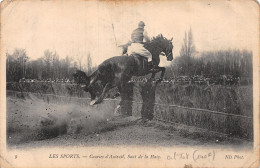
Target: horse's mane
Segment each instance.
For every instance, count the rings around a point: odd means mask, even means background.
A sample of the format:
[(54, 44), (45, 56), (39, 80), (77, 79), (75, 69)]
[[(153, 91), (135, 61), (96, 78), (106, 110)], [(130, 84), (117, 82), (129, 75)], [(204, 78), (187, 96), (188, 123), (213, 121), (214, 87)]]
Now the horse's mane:
[(158, 35), (154, 37), (153, 36), (151, 40), (149, 44), (148, 42), (147, 45), (156, 46), (160, 46), (164, 45), (164, 46), (168, 44), (169, 42), (170, 41), (161, 34)]
[(153, 54), (154, 51), (157, 55), (158, 54), (158, 56), (156, 55), (153, 55), (153, 58), (156, 57), (159, 57), (159, 53), (155, 52), (158, 50), (164, 49), (170, 44), (168, 43), (172, 41), (170, 40), (169, 40), (166, 38), (161, 34), (158, 35), (154, 37), (152, 37), (151, 41), (149, 43), (145, 43), (144, 46), (147, 49)]

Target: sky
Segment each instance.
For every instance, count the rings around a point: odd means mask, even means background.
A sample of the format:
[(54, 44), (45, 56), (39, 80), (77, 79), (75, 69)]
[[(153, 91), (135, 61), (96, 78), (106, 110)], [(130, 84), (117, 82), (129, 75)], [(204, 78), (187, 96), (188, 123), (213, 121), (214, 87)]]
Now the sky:
[[(140, 20), (144, 21), (146, 25), (145, 29), (151, 37), (161, 33), (169, 39), (173, 37), (173, 43), (174, 47), (173, 51), (174, 57), (178, 56), (183, 40), (185, 31), (192, 29), (194, 39), (194, 43), (198, 52), (234, 48), (252, 50), (254, 51), (258, 42), (259, 34), (259, 26), (258, 22), (259, 14), (259, 8), (256, 2), (252, 0), (189, 0), (185, 1), (181, 0), (163, 1), (101, 1), (65, 0), (47, 1), (18, 0), (20, 1), (14, 1), (2, 8), (1, 15), (1, 47), (2, 53), (7, 52), (12, 53), (15, 48), (21, 48), (25, 49), (29, 57), (33, 60), (43, 56), (44, 50), (48, 49), (57, 52), (62, 59), (68, 56), (76, 60), (81, 60), (86, 66), (87, 55), (90, 53), (94, 65), (98, 65), (106, 59), (121, 54), (121, 49), (116, 46), (122, 44), (130, 40), (130, 33), (136, 28)], [(112, 24), (115, 27), (113, 32)]]

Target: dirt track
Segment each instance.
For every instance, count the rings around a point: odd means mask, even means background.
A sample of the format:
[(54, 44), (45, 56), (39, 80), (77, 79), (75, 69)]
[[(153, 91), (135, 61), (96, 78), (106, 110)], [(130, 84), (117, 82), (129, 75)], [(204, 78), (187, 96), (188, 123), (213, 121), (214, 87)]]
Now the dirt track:
[(201, 132), (196, 128), (185, 128), (185, 126), (171, 126), (156, 122), (143, 123), (135, 117), (128, 117), (124, 118), (120, 117), (113, 117), (113, 109), (106, 108), (107, 110), (103, 111), (97, 108), (85, 108), (76, 106), (72, 104), (61, 105), (55, 104), (48, 104), (38, 99), (32, 97), (29, 99), (18, 99), (8, 98), (7, 101), (8, 143), (10, 148), (30, 148), (46, 146), (47, 147), (56, 146), (76, 146), (81, 145), (85, 146), (130, 145), (146, 145), (151, 146), (155, 145), (164, 146), (211, 146), (248, 148), (252, 146), (252, 142), (228, 138), (221, 136), (213, 135)]

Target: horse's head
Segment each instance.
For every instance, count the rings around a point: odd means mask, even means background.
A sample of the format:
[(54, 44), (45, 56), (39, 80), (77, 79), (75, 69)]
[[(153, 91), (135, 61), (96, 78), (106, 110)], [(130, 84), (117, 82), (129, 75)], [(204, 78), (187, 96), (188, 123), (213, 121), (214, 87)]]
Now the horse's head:
[(152, 39), (150, 43), (146, 45), (148, 46), (146, 47), (150, 48), (150, 50), (148, 49), (149, 51), (151, 50), (152, 52), (151, 53), (156, 56), (162, 53), (163, 53), (165, 54), (162, 54), (166, 56), (168, 61), (172, 61), (173, 59), (173, 54), (172, 52), (173, 48), (172, 39), (174, 38), (172, 38), (169, 40), (166, 38), (162, 36), (164, 35), (160, 34), (159, 35), (153, 38)]
[(173, 60), (173, 56), (172, 49), (173, 51), (172, 39), (174, 38), (169, 39), (171, 40), (166, 40), (168, 41), (168, 45), (165, 49), (165, 53), (168, 61), (172, 61)]

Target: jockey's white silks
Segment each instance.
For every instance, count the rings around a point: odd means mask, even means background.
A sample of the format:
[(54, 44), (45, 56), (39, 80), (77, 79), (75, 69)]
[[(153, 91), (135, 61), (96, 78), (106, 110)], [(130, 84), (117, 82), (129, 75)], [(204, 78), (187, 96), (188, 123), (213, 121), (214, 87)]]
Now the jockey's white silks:
[(130, 56), (132, 54), (138, 54), (147, 58), (148, 58), (148, 61), (152, 61), (152, 56), (150, 52), (146, 49), (143, 47), (143, 44), (137, 43), (132, 43), (131, 46), (128, 47), (128, 55)]

